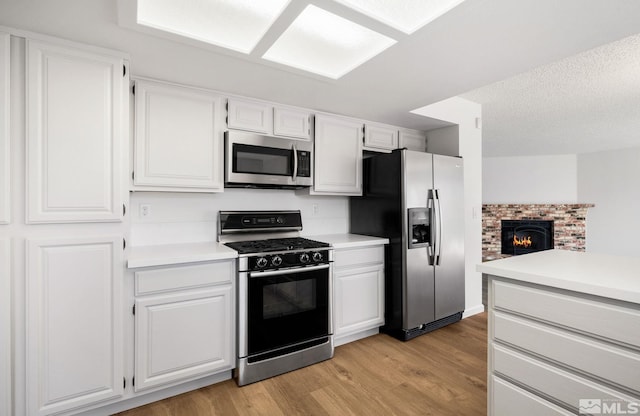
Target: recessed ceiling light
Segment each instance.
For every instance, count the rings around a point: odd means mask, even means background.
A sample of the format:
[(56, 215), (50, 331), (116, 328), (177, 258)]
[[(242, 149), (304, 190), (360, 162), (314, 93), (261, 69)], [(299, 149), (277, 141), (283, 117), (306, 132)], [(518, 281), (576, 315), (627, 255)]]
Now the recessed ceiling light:
[(291, 0), (218, 0), (214, 1), (192, 0), (138, 0), (137, 13), (137, 23), (215, 45), (249, 54)]
[(394, 44), (395, 40), (317, 7), (309, 4), (263, 56), (265, 59), (335, 79), (339, 78)]
[(361, 12), (371, 17), (408, 34), (412, 33), (423, 26), (449, 11), (465, 0), (403, 0), (399, 1), (395, 0), (334, 0)]

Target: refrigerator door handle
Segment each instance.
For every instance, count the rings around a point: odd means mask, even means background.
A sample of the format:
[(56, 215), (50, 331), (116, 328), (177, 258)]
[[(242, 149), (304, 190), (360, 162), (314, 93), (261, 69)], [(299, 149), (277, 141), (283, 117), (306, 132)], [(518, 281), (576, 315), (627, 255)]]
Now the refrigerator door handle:
[(430, 236), (430, 240), (427, 246), (427, 250), (429, 265), (435, 265), (435, 243), (436, 239), (435, 222), (435, 196), (434, 190), (428, 190), (427, 201), (427, 205), (429, 212)]
[(442, 215), (438, 189), (433, 190), (434, 199), (434, 214), (437, 219), (434, 223), (435, 227), (434, 251), (434, 262), (435, 266), (440, 265), (441, 254), (442, 240)]

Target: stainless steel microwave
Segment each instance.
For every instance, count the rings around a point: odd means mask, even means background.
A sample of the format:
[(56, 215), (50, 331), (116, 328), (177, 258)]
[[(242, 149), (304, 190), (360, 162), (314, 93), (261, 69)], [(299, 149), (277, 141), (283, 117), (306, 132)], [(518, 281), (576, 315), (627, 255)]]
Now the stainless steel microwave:
[(232, 187), (301, 188), (311, 186), (313, 175), (312, 150), (313, 146), (312, 142), (233, 131), (225, 131), (225, 187)]

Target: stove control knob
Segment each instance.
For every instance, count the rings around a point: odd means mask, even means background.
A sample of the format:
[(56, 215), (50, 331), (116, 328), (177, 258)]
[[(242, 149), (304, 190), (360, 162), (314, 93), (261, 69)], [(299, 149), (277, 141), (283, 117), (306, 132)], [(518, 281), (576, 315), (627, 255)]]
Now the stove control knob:
[(322, 261), (323, 259), (322, 253), (320, 252), (314, 252), (312, 256), (313, 261), (318, 262)]
[(299, 259), (300, 263), (305, 264), (309, 262), (310, 260), (309, 254), (307, 253), (302, 253), (301, 255), (300, 253)]
[(261, 269), (267, 266), (268, 264), (268, 262), (266, 258), (264, 257), (259, 257), (256, 261), (256, 266)]
[(282, 259), (280, 256), (276, 255), (274, 256), (273, 256), (271, 260), (271, 264), (276, 267), (280, 266), (281, 265), (283, 260)]

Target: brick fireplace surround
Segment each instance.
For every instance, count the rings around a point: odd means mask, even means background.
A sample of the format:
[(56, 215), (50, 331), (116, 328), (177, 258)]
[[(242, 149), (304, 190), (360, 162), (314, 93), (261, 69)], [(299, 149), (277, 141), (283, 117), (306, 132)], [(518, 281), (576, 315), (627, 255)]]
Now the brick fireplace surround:
[(554, 248), (576, 251), (585, 251), (586, 217), (587, 209), (594, 206), (593, 204), (484, 204), (482, 210), (482, 260), (487, 261), (510, 256), (501, 254), (501, 220), (554, 220)]

